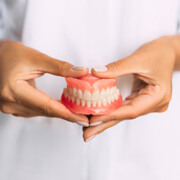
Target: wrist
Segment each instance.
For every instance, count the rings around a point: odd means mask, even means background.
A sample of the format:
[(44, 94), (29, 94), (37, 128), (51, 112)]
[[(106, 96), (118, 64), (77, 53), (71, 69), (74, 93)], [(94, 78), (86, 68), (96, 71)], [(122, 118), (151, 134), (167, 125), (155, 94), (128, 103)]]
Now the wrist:
[(158, 39), (160, 41), (166, 44), (166, 45), (169, 49), (174, 57), (173, 59), (174, 63), (174, 69), (176, 70), (180, 70), (180, 35), (173, 35), (169, 36), (164, 36)]

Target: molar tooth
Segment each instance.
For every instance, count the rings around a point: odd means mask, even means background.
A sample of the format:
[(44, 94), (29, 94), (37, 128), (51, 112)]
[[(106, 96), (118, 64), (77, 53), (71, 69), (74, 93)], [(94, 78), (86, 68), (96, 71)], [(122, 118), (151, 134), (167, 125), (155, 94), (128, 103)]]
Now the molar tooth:
[(100, 98), (103, 99), (105, 96), (105, 90), (103, 88), (100, 94)]
[(82, 99), (83, 95), (82, 91), (79, 89), (77, 91), (77, 97), (80, 99)]
[(107, 106), (107, 100), (105, 98), (102, 100), (103, 106)]
[(114, 95), (115, 100), (118, 100), (119, 95), (117, 93), (115, 94)]
[(75, 88), (73, 88), (73, 96), (76, 97), (77, 95), (77, 89)]
[(97, 101), (98, 97), (99, 99), (100, 93), (99, 95), (99, 90), (97, 90), (93, 92), (92, 95), (91, 100), (93, 101)]
[(98, 107), (101, 107), (101, 100), (98, 100), (97, 105), (98, 103)]
[(68, 97), (68, 101), (70, 101), (71, 97), (68, 93), (67, 99)]
[(119, 94), (120, 93), (118, 88), (116, 88), (116, 92), (118, 96)]
[(67, 89), (64, 89), (64, 95), (66, 99), (68, 95)]
[(91, 107), (91, 101), (87, 101), (87, 107)]
[(75, 100), (75, 97), (71, 96), (71, 100), (74, 104)]
[(89, 101), (91, 101), (91, 95), (90, 91), (85, 90), (83, 95), (83, 99)]
[(97, 101), (92, 101), (92, 106), (95, 107), (96, 107)]
[(69, 92), (72, 97), (73, 94), (73, 89), (71, 88), (69, 88)]
[(85, 100), (82, 100), (81, 98), (81, 106), (84, 107), (85, 105)]
[(78, 98), (76, 98), (76, 104), (79, 105), (80, 105), (80, 99)]

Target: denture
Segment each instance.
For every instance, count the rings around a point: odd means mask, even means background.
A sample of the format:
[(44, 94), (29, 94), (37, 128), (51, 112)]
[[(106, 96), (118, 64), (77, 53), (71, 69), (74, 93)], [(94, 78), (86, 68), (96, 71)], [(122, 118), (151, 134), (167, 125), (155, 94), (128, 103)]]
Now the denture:
[(68, 88), (64, 88), (64, 90), (61, 99), (62, 103), (71, 111), (77, 114), (92, 115), (108, 114), (109, 113), (115, 110), (121, 106), (122, 101), (122, 97), (120, 93), (118, 88), (116, 86), (117, 79), (101, 79), (94, 76), (90, 74), (86, 75), (86, 76), (79, 78), (66, 77), (67, 87)]

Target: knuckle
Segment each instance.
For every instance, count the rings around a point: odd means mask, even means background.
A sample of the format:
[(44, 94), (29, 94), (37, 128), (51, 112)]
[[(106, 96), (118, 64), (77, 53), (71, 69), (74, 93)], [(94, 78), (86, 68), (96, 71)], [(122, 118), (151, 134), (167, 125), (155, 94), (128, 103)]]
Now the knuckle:
[(130, 112), (129, 110), (129, 115), (128, 119), (134, 119), (138, 117), (139, 115), (139, 113), (133, 108), (131, 108)]
[(166, 112), (169, 106), (169, 103), (165, 105), (157, 112), (161, 113), (165, 112), (165, 110)]
[(9, 114), (10, 112), (8, 107), (7, 104), (3, 103), (0, 103), (0, 109), (2, 113)]
[(7, 86), (3, 86), (0, 90), (0, 96), (3, 100), (12, 101), (13, 103), (14, 99), (11, 92), (10, 88)]
[(64, 75), (69, 73), (68, 68), (69, 70), (69, 63), (68, 63), (64, 61), (60, 61), (62, 62), (58, 62), (59, 73), (60, 71), (61, 75)]

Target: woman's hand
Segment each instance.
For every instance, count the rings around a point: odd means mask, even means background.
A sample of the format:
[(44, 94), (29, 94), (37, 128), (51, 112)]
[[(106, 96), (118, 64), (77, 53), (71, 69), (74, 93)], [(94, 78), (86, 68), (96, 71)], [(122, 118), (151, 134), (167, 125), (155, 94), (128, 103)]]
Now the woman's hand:
[[(175, 60), (180, 59), (177, 56), (180, 50), (176, 54), (177, 45), (180, 45), (180, 41), (179, 37), (172, 36), (174, 37), (168, 36), (170, 37), (163, 37), (141, 46), (138, 50), (128, 57), (124, 59), (118, 61), (107, 65), (107, 71), (105, 72), (100, 71), (96, 68), (92, 69), (92, 74), (98, 77), (103, 78), (111, 78), (123, 76), (129, 74), (134, 74), (134, 82), (131, 95), (125, 99), (122, 106), (118, 109), (110, 114), (106, 115), (96, 116), (92, 116), (90, 120), (90, 124), (97, 122), (103, 122), (96, 126), (84, 128), (84, 137), (85, 141), (86, 141), (93, 136), (102, 132), (106, 129), (110, 127), (115, 125), (120, 122), (127, 119), (133, 119), (137, 117), (148, 113), (155, 112), (164, 112), (168, 107), (171, 98), (172, 88), (172, 77), (174, 66), (180, 63)], [(177, 39), (179, 40), (177, 43)]]
[(33, 49), (29, 48), (18, 42), (8, 41), (1, 41), (0, 44), (0, 110), (5, 113), (12, 114), (18, 116), (28, 117), (37, 116), (44, 116), (57, 117), (65, 119), (72, 122), (78, 122), (81, 124), (88, 125), (88, 119), (84, 116), (76, 115), (68, 110), (64, 105), (57, 101), (51, 98), (47, 95), (36, 88), (34, 79), (41, 76), (45, 73), (50, 73), (54, 75), (61, 76), (66, 76), (79, 77), (84, 75), (88, 73), (88, 69), (79, 69), (68, 63), (54, 59)]

